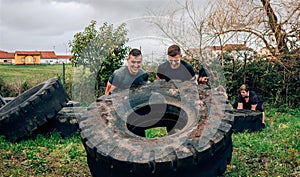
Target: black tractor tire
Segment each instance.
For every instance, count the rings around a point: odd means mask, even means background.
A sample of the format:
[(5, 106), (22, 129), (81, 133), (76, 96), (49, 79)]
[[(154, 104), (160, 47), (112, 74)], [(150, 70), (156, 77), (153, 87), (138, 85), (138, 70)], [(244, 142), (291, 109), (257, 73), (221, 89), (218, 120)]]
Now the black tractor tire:
[(77, 117), (82, 116), (82, 112), (86, 111), (86, 107), (72, 107), (72, 105), (67, 105), (61, 109), (54, 118), (53, 118), (46, 123), (41, 127), (38, 129), (38, 133), (47, 133), (55, 131), (59, 133), (60, 134), (62, 138), (68, 138), (79, 132), (79, 127), (77, 119)]
[(52, 78), (39, 84), (24, 92), (8, 103), (1, 107), (0, 112), (0, 135), (4, 135), (7, 139), (11, 141), (15, 141), (29, 134), (44, 124), (49, 120), (53, 118), (57, 113), (66, 103), (69, 99), (69, 97), (61, 83), (59, 79), (56, 78)]
[(263, 118), (262, 112), (258, 111), (243, 109), (232, 109), (234, 110), (229, 110), (227, 111), (234, 115), (234, 119), (233, 128), (232, 128), (234, 133), (245, 132), (245, 131), (249, 132), (253, 132), (260, 131), (264, 128), (262, 122), (262, 116)]
[[(104, 95), (88, 107), (86, 112), (82, 116), (78, 118), (81, 138), (87, 153), (87, 159), (91, 174), (95, 177), (142, 177), (146, 176), (157, 177), (169, 176), (176, 177), (213, 177), (224, 173), (227, 165), (231, 161), (232, 151), (232, 128), (233, 116), (229, 113), (225, 111), (225, 107), (213, 91), (198, 87), (191, 81), (182, 82), (178, 81), (154, 81), (154, 82), (133, 90), (125, 90), (108, 96)], [(144, 129), (160, 126), (165, 126), (169, 135), (159, 138), (145, 138)]]

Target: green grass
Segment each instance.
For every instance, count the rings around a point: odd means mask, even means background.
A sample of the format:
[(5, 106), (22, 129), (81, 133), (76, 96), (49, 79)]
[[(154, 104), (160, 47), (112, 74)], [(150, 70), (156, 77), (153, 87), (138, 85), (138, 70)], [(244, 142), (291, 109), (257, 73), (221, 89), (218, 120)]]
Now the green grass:
[[(39, 83), (50, 78), (57, 77), (61, 77), (62, 75), (62, 65), (0, 65), (0, 76), (5, 82), (6, 83), (22, 83), (26, 82), (30, 84), (30, 85), (34, 85)], [(66, 76), (70, 76), (73, 72), (74, 68), (70, 65), (65, 65), (65, 74)]]
[(145, 130), (145, 137), (148, 138), (157, 138), (165, 136), (168, 134), (167, 129), (166, 127), (153, 127), (155, 128), (150, 128)]
[[(3, 97), (14, 97), (20, 94), (26, 90), (38, 84), (51, 78), (58, 77), (62, 80), (63, 65), (9, 65), (0, 65), (0, 89), (3, 93), (0, 93)], [(74, 74), (75, 68), (68, 64), (69, 65), (65, 65), (65, 83), (64, 85), (67, 93), (71, 95), (71, 84), (73, 80), (73, 76)]]
[(85, 156), (87, 155), (82, 144), (80, 138), (78, 134), (68, 139), (62, 139), (57, 132), (50, 135), (40, 135), (33, 139), (26, 140), (16, 143), (8, 142), (2, 138), (0, 140), (0, 160), (1, 158), (0, 167), (0, 176), (12, 176), (16, 177), (23, 176), (51, 176), (55, 177), (60, 176), (88, 176), (90, 175)]
[[(284, 177), (289, 176), (300, 177), (300, 108), (292, 110), (284, 106), (276, 109), (266, 105), (266, 128), (260, 132), (250, 133), (243, 133), (233, 134), (233, 149), (232, 160), (225, 173), (224, 176), (228, 177), (261, 176)], [(0, 137), (0, 176), (10, 176), (14, 177), (25, 176), (48, 176), (52, 177), (61, 176), (90, 176), (89, 170), (86, 160), (86, 153), (80, 139), (79, 133), (68, 139), (63, 139), (55, 132), (49, 135), (39, 135), (34, 138), (15, 143), (9, 142)], [(61, 76), (62, 70), (62, 65), (47, 65), (25, 66), (0, 65), (0, 77), (6, 82), (12, 84), (27, 82), (33, 85), (52, 77)], [(67, 79), (72, 79), (73, 69), (70, 65), (66, 65), (66, 73)]]
[(267, 108), (266, 117), (267, 126), (263, 131), (254, 133), (241, 133), (232, 135), (234, 150), (233, 148), (232, 160), (224, 176), (274, 176), (278, 177), (287, 176), (300, 176), (300, 113), (300, 109), (292, 110), (286, 109), (283, 113), (281, 109)]
[[(224, 176), (232, 177), (247, 176), (272, 176), (276, 177), (295, 176), (299, 176), (300, 172), (300, 122), (300, 109), (291, 110), (287, 109), (281, 110), (282, 109), (267, 108), (266, 116), (267, 126), (262, 132), (248, 133), (243, 133), (233, 134), (233, 151), (231, 164), (228, 166)], [(35, 138), (21, 141), (22, 142), (12, 143), (0, 138), (0, 176), (79, 176), (90, 176), (89, 170), (86, 161), (86, 153), (80, 139), (79, 133), (68, 139), (63, 139), (55, 132), (49, 135), (39, 135)]]

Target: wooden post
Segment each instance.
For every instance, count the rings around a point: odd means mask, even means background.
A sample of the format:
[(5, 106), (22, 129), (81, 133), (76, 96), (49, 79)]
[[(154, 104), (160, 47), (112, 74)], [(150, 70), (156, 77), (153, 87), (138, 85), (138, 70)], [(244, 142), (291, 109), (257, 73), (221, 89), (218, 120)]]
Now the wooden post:
[(62, 63), (62, 83), (63, 87), (65, 83), (65, 65), (66, 64)]

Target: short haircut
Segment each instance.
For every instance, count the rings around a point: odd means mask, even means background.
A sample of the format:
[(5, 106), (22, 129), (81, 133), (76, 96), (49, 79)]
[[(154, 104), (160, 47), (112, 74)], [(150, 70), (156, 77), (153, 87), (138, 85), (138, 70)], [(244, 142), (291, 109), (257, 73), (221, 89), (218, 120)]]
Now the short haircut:
[(199, 71), (199, 77), (209, 77), (208, 74), (204, 68), (202, 67)]
[(135, 48), (133, 49), (129, 52), (129, 57), (131, 55), (135, 57), (142, 55), (141, 51), (138, 49)]
[(175, 55), (180, 55), (181, 54), (181, 50), (180, 50), (179, 46), (174, 44), (175, 45), (172, 45), (169, 47), (167, 52), (169, 52), (167, 54), (172, 57), (177, 56)]
[(249, 90), (249, 88), (247, 84), (243, 84), (243, 86), (242, 84), (239, 90), (242, 91), (240, 90), (245, 90), (247, 93)]

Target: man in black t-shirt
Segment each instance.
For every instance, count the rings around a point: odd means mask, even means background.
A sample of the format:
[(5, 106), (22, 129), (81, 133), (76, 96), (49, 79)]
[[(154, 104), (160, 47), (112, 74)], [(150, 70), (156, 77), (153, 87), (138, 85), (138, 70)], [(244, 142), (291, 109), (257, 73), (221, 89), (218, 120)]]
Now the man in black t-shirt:
[(193, 68), (190, 64), (185, 61), (182, 60), (182, 55), (179, 46), (175, 45), (171, 45), (168, 49), (168, 61), (164, 62), (165, 63), (160, 64), (157, 70), (156, 79), (165, 79), (166, 81), (173, 80), (179, 80), (184, 81), (191, 80), (195, 78), (195, 72)]

